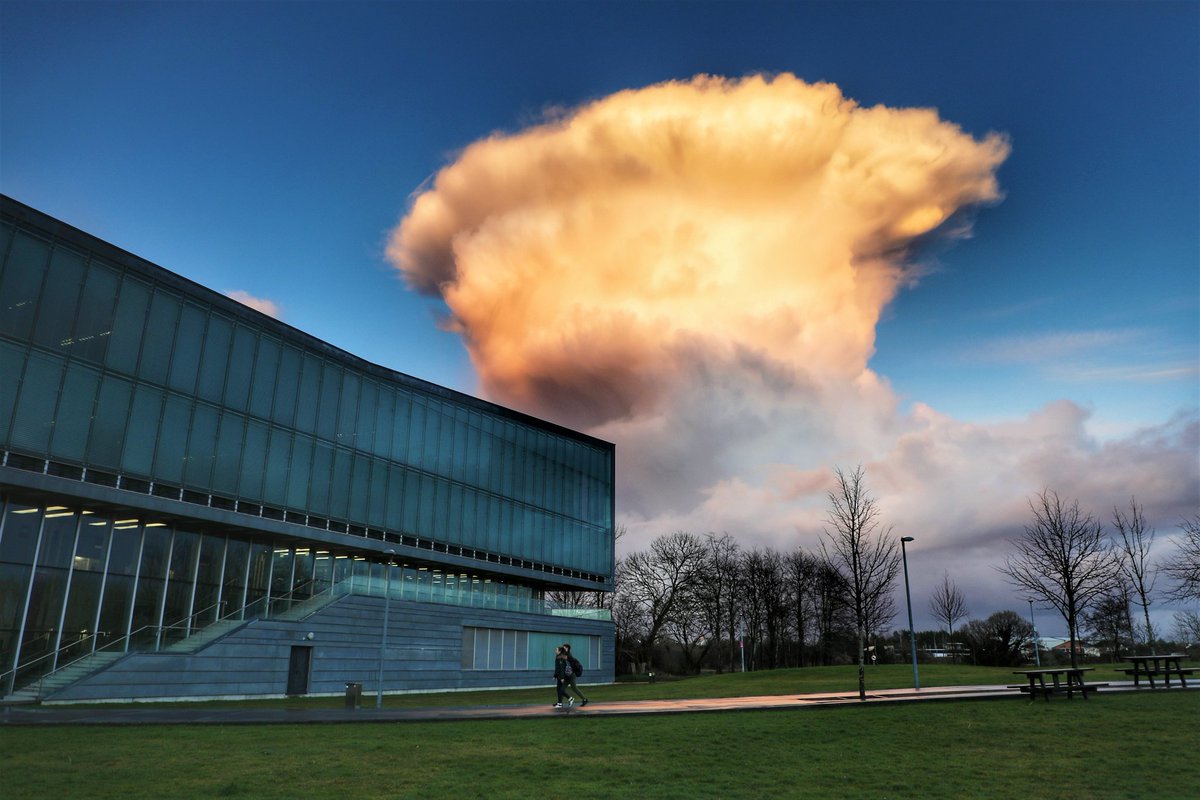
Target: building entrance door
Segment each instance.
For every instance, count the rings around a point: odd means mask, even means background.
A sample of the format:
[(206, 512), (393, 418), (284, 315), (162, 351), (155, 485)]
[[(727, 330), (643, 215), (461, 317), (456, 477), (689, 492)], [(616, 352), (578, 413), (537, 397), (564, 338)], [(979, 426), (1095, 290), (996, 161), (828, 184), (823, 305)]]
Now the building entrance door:
[(308, 694), (312, 647), (306, 646), (292, 646), (290, 656), (286, 694), (290, 696), (303, 695)]

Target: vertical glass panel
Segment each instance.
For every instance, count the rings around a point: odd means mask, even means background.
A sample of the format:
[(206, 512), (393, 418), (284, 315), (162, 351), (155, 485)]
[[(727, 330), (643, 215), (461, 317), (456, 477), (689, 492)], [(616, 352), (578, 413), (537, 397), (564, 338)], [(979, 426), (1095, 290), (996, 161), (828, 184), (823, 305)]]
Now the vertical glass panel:
[(431, 467), (424, 461), (425, 443), (424, 439), (426, 425), (425, 421), (426, 413), (423, 401), (418, 398), (413, 398), (408, 423), (408, 448), (407, 463), (419, 468), (426, 469)]
[(440, 412), (440, 403), (431, 400), (425, 414), (426, 425), (424, 437), (424, 454), (422, 463), (424, 468), (440, 475), (447, 475), (446, 467), (445, 449), (441, 440), (442, 424), (442, 416)]
[(394, 414), (393, 419), (394, 423), (392, 439), (392, 459), (403, 462), (408, 461), (409, 437), (408, 429), (411, 413), (410, 395), (402, 391), (397, 391), (394, 397)]
[(369, 503), (367, 523), (371, 526), (382, 527), (386, 525), (387, 484), (388, 471), (385, 462), (376, 458), (372, 464), (371, 480), (369, 494)]
[(138, 576), (131, 629), (132, 645), (142, 647), (154, 643), (158, 633), (155, 629), (161, 622), (160, 616), (164, 585), (169, 563), (172, 532), (169, 528), (146, 528), (143, 532), (143, 542), (140, 571)]
[(72, 352), (73, 357), (102, 363), (112, 331), (116, 297), (120, 281), (119, 273), (93, 260), (88, 270), (74, 326)]
[(272, 557), (273, 553), (271, 546), (267, 543), (259, 541), (253, 541), (250, 547), (250, 557), (246, 597), (246, 616), (259, 617), (266, 615), (265, 602), (271, 577)]
[(159, 425), (163, 400), (161, 390), (139, 384), (135, 389), (129, 416), (122, 463), (122, 471), (142, 476), (150, 477), (156, 435)]
[(178, 330), (175, 337), (174, 350), (170, 368), (169, 384), (173, 389), (190, 394), (194, 392), (197, 381), (201, 351), (203, 346), (206, 317), (205, 311), (198, 307), (189, 303), (184, 303), (179, 321)]
[(294, 440), (288, 477), (287, 492), (285, 503), (288, 507), (301, 510), (306, 510), (313, 454), (313, 441), (306, 437), (297, 435)]
[(291, 591), (292, 601), (301, 601), (313, 596), (313, 586), (315, 559), (313, 552), (308, 548), (296, 548), (295, 553), (294, 568)]
[(133, 597), (135, 577), (140, 559), (141, 531), (137, 526), (129, 527), (113, 527), (107, 575), (101, 606), (99, 629), (105, 635), (101, 645), (118, 640), (129, 632), (127, 628)]
[(222, 601), (221, 613), (223, 617), (241, 617), (240, 612), (243, 606), (246, 584), (246, 574), (250, 549), (249, 542), (230, 537), (227, 544), (221, 597)]
[(392, 448), (394, 403), (394, 393), (388, 386), (379, 386), (375, 425), (375, 440), (371, 451), (383, 459), (391, 459)]
[(144, 380), (165, 385), (177, 324), (181, 309), (180, 299), (174, 293), (160, 287), (155, 290), (150, 306), (149, 317), (138, 368), (138, 376)]
[(56, 246), (52, 255), (48, 276), (44, 286), (35, 324), (33, 341), (49, 348), (70, 349), (72, 342), (71, 336), (85, 271), (85, 257), (62, 246)]
[(178, 530), (174, 533), (174, 541), (172, 549), (166, 589), (166, 599), (163, 615), (163, 624), (172, 628), (169, 634), (172, 639), (183, 638), (190, 626), (191, 604), (194, 586), (194, 575), (199, 548), (199, 534)]
[(371, 460), (362, 454), (354, 454), (352, 458), (352, 474), (349, 508), (346, 515), (348, 519), (358, 522), (364, 522), (368, 519), (367, 503), (370, 480)]
[(13, 240), (9, 256), (0, 280), (0, 332), (24, 340), (29, 338), (49, 256), (49, 244), (18, 230)]
[(3, 530), (0, 534), (0, 562), (32, 564), (41, 520), (41, 516), (37, 507), (14, 503), (10, 503)]
[(305, 432), (314, 433), (316, 429), (317, 412), (320, 396), (320, 384), (321, 362), (315, 355), (305, 353), (303, 357), (302, 370), (299, 390), (297, 396), (297, 403), (295, 423), (296, 427)]
[(191, 413), (190, 401), (170, 393), (166, 399), (157, 441), (154, 475), (156, 480), (179, 484), (182, 479), (185, 450)]
[(95, 370), (76, 364), (69, 364), (55, 419), (51, 450), (55, 457), (78, 462), (83, 460), (99, 384), (99, 373)]
[(376, 384), (368, 380), (364, 380), (361, 385), (355, 433), (355, 447), (361, 451), (372, 452), (375, 447), (375, 409), (377, 401), (378, 391)]
[[(292, 585), (293, 554), (290, 548), (281, 546), (275, 548), (272, 555), (271, 582), (271, 595), (272, 599), (281, 598), (286, 601), (290, 600)], [(289, 604), (275, 606), (277, 610), (282, 610), (287, 608)]]
[(244, 411), (246, 408), (256, 348), (256, 335), (252, 330), (239, 324), (235, 329), (225, 387), (225, 405), (239, 411)]
[(356, 438), (356, 422), (359, 397), (360, 378), (352, 371), (346, 371), (343, 379), (339, 402), (339, 410), (336, 433), (339, 444), (350, 447), (359, 447)]
[(287, 501), (287, 488), (288, 468), (292, 439), (292, 433), (275, 427), (270, 432), (268, 456), (263, 489), (264, 502), (274, 505), (284, 505)]
[(215, 407), (203, 403), (196, 403), (193, 413), (183, 478), (185, 483), (189, 486), (207, 491), (210, 487), (209, 483), (215, 457), (219, 414)]
[(420, 490), (417, 531), (422, 535), (431, 537), (435, 535), (434, 522), (434, 514), (436, 490), (434, 479), (427, 475), (421, 474), (419, 480)]
[(224, 535), (204, 535), (201, 540), (198, 557), (192, 613), (192, 627), (202, 627), (220, 618), (220, 610), (218, 606), (218, 597), (221, 588), (222, 568), (224, 564), (226, 539)]
[(202, 398), (218, 404), (223, 398), (225, 378), (233, 329), (232, 322), (225, 318), (214, 314), (209, 319), (205, 336), (202, 361), (200, 365), (196, 391)]
[(348, 515), (348, 505), (351, 486), (351, 469), (352, 461), (350, 452), (340, 449), (335, 450), (333, 473), (330, 481), (329, 516), (338, 519), (346, 519)]
[(221, 416), (216, 456), (212, 480), (214, 492), (233, 494), (237, 493), (237, 484), (242, 455), (242, 446), (245, 433), (245, 420), (239, 415), (225, 411)]
[(405, 469), (396, 465), (389, 465), (387, 470), (388, 478), (387, 500), (385, 512), (385, 526), (394, 531), (410, 531), (413, 529), (407, 526), (404, 511), (407, 505), (405, 495)]
[(280, 424), (291, 426), (294, 420), (297, 394), (300, 380), (301, 358), (299, 351), (292, 347), (285, 345), (282, 350), (280, 361), (272, 415), (273, 419)]
[(241, 497), (256, 500), (261, 500), (268, 433), (267, 425), (252, 419), (247, 425), (242, 457), (238, 492)]
[(41, 455), (47, 453), (59, 388), (62, 380), (63, 366), (60, 359), (33, 353), (29, 357), (21, 384), (11, 436), (12, 443), (18, 448)]
[(280, 352), (280, 344), (275, 340), (267, 336), (261, 336), (255, 361), (250, 404), (251, 414), (267, 419), (271, 416)]
[(324, 439), (331, 440), (335, 437), (336, 430), (337, 410), (342, 378), (342, 369), (333, 363), (326, 363), (323, 367), (320, 394), (320, 402), (318, 414), (317, 431), (318, 436)]
[(312, 595), (318, 595), (329, 591), (333, 582), (333, 555), (327, 551), (318, 551), (315, 555), (315, 564), (313, 578)]
[(130, 383), (112, 374), (102, 376), (95, 417), (93, 421), (87, 459), (90, 465), (111, 469), (118, 469), (123, 448), (125, 428), (133, 388)]
[(86, 515), (80, 528), (73, 561), (73, 570), (60, 644), (59, 665), (85, 654), (96, 646), (104, 645), (104, 641), (92, 642), (90, 636), (93, 632), (99, 607), (102, 581), (107, 556), (110, 527), (106, 520), (96, 520), (94, 515)]
[(328, 516), (330, 490), (333, 479), (332, 473), (333, 465), (333, 452), (332, 447), (318, 441), (315, 446), (309, 495), (308, 508), (315, 515)]
[(0, 442), (6, 446), (16, 398), (27, 351), (0, 340)]
[(24, 609), (27, 589), (32, 571), (32, 560), (41, 518), (36, 508), (10, 503), (6, 522), (0, 533), (0, 664), (5, 669), (11, 668), (17, 645), (17, 634)]
[(145, 284), (126, 275), (122, 282), (116, 308), (114, 320), (106, 357), (106, 367), (128, 374), (134, 374), (137, 365), (150, 299), (150, 288)]

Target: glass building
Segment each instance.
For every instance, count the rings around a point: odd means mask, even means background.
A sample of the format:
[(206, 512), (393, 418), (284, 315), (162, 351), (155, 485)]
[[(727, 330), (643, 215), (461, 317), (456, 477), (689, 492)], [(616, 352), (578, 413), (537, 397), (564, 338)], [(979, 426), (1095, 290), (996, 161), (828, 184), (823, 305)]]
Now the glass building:
[(588, 680), (612, 680), (613, 625), (602, 610), (560, 607), (549, 594), (611, 591), (614, 559), (614, 447), (608, 443), (367, 362), (3, 196), (0, 220), (0, 695), (48, 700), (340, 693), (348, 682), (393, 691), (543, 684), (557, 643), (569, 641), (587, 666)]

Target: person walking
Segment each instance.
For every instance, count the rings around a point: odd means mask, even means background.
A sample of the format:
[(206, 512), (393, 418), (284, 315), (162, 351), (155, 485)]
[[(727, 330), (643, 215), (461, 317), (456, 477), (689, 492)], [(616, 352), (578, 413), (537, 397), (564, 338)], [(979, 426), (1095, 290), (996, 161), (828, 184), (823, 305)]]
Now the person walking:
[[(556, 684), (556, 701), (553, 708), (560, 708), (564, 707), (564, 702), (568, 697), (564, 690), (566, 673), (568, 666), (565, 653), (562, 646), (556, 647), (554, 665), (554, 676)], [(573, 698), (569, 698), (570, 702), (573, 703)]]
[(577, 678), (582, 676), (582, 666), (579, 661), (572, 656), (570, 644), (564, 643), (559, 649), (563, 655), (564, 663), (563, 694), (568, 696), (568, 705), (573, 705), (574, 697), (568, 695), (568, 691), (579, 697), (581, 701), (580, 706), (585, 706), (590, 702), (579, 689), (576, 683)]

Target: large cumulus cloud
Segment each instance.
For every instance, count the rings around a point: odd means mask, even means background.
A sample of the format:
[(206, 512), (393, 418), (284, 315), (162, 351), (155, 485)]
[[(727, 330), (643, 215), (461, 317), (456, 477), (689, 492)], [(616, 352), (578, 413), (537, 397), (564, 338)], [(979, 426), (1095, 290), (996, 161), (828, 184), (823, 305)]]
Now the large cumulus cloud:
[(1141, 489), (1149, 472), (1164, 476), (1151, 494), (1177, 506), (1195, 483), (1194, 420), (1165, 427), (1160, 436), (1104, 447), (1087, 437), (1084, 410), (1064, 402), (1007, 425), (980, 426), (948, 419), (922, 404), (903, 414), (888, 382), (869, 369), (879, 317), (899, 289), (920, 277), (909, 253), (926, 238), (967, 235), (969, 209), (1001, 199), (995, 173), (1010, 151), (1005, 136), (972, 137), (931, 110), (861, 107), (832, 84), (810, 84), (786, 74), (732, 80), (702, 77), (613, 94), (519, 132), (494, 134), (467, 147), (416, 198), (390, 240), (388, 255), (413, 288), (443, 298), (453, 327), (463, 337), (487, 397), (618, 443), (618, 511), (632, 530), (631, 546), (673, 529), (724, 530), (784, 549), (811, 538), (820, 527), (830, 465), (862, 463), (892, 522), (923, 534), (927, 546), (962, 553), (984, 548), (1023, 515), (1025, 496), (1045, 485), (1091, 491), (1102, 470), (1123, 491)]

